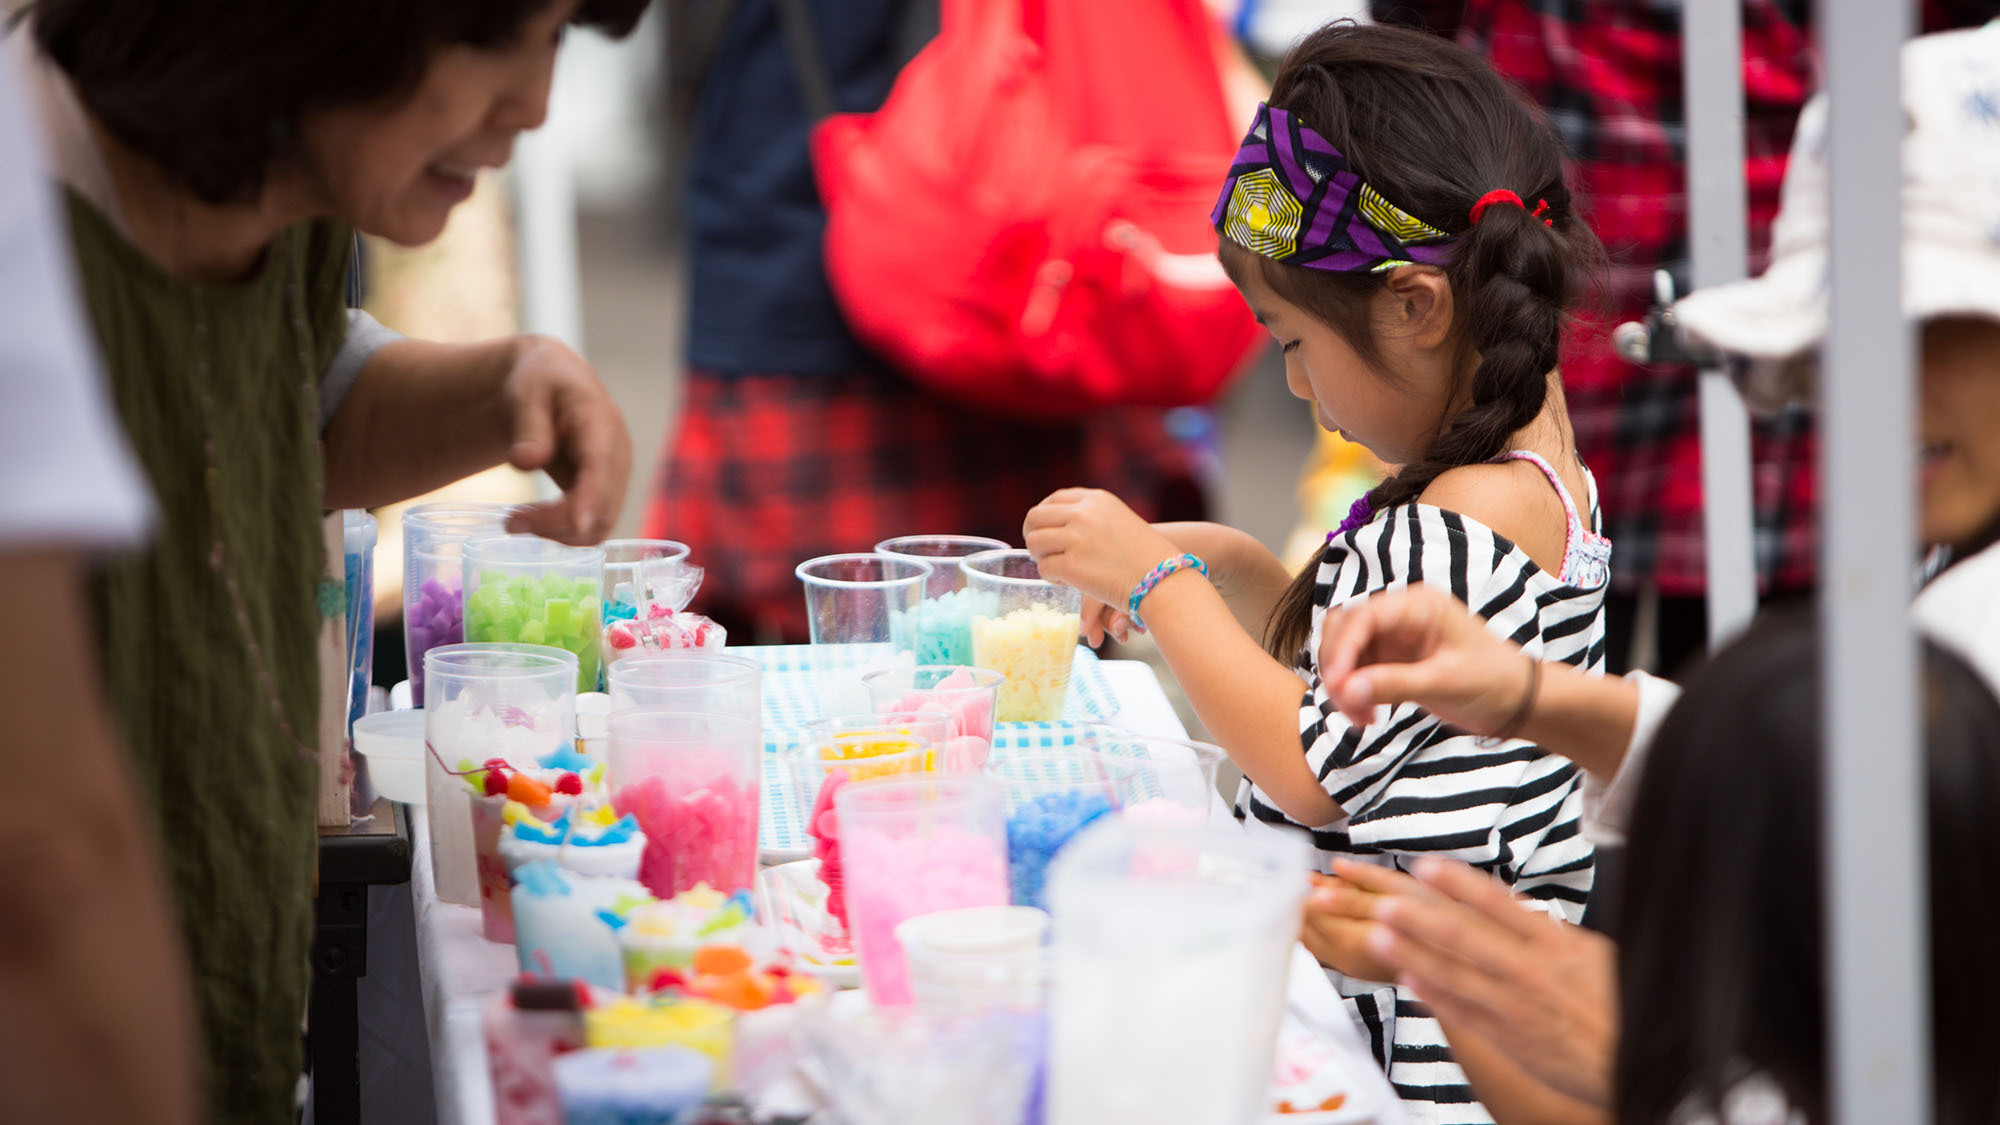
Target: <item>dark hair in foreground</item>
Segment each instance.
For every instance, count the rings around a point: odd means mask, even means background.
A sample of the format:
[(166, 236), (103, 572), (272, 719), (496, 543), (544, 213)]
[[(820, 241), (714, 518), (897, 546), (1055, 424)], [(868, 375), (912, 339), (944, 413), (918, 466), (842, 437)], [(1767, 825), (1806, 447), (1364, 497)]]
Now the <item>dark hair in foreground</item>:
[[(292, 155), (301, 119), (312, 112), (392, 98), (416, 87), (434, 50), (451, 45), (497, 48), (512, 41), (526, 21), (555, 0), (38, 0), (28, 9), (39, 45), (74, 81), (82, 101), (110, 132), (206, 203), (221, 204), (253, 198), (272, 165)], [(649, 0), (584, 0), (573, 21), (621, 37), (633, 28)]]
[[(1446, 422), (1426, 453), (1370, 493), (1376, 511), (1417, 498), (1436, 477), (1450, 468), (1487, 461), (1503, 452), (1508, 438), (1540, 414), (1570, 308), (1602, 251), (1575, 213), (1564, 174), (1562, 145), (1539, 114), (1478, 55), (1432, 34), (1396, 27), (1365, 27), (1343, 22), (1323, 27), (1295, 45), (1280, 65), (1269, 100), (1338, 147), (1365, 181), (1403, 211), (1458, 237), (1447, 273), (1453, 289), (1460, 348), (1481, 360), (1463, 391), (1469, 406)], [(1380, 352), (1369, 301), (1386, 283), (1386, 275), (1337, 273), (1294, 266), (1254, 253), (1223, 238), (1221, 261), (1234, 278), (1253, 272), (1272, 293), (1330, 326), (1370, 363)], [(1316, 562), (1302, 571), (1274, 610), (1267, 632), (1266, 647), (1283, 662), (1295, 661), (1309, 631)], [(1514, 191), (1529, 209), (1494, 205), (1474, 227), (1469, 212), (1481, 197), (1498, 188)], [(1529, 212), (1546, 200), (1551, 226)]]
[[(1698, 672), (1656, 736), (1630, 823), (1623, 894), (1618, 917), (1621, 1034), (1616, 1063), (1615, 1119), (1627, 1125), (1665, 1125), (1687, 1101), (1712, 1110), (1733, 1083), (1751, 1072), (1766, 1075), (1815, 1123), (1827, 1122), (1825, 983), (1819, 632), (1805, 615), (1789, 615), (1760, 624)], [(1990, 949), (2000, 913), (2000, 706), (1980, 676), (1957, 657), (1927, 642), (1922, 653), (1921, 712), (1927, 747), (1932, 1043), (1937, 1125), (1972, 1125), (2000, 1119), (2000, 961)]]

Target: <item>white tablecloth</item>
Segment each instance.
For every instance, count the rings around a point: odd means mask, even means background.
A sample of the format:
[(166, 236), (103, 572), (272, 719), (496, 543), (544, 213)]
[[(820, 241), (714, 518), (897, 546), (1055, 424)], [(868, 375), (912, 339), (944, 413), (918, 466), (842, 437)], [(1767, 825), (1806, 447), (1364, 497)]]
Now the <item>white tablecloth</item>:
[[(426, 1020), (428, 1026), (439, 1125), (491, 1125), (495, 1117), (481, 1022), (481, 1006), (517, 974), (514, 949), (483, 939), (479, 909), (443, 903), (435, 897), (424, 809), (410, 808), (414, 858), (411, 881)], [(1357, 1064), (1349, 1068), (1360, 1081), (1380, 1084), (1376, 1100), (1390, 1108), (1376, 1125), (1400, 1125), (1401, 1116), (1386, 1080), (1369, 1060), (1363, 1033), (1303, 947), (1296, 950), (1288, 994), (1292, 1010), (1337, 1044)], [(1149, 665), (1135, 661), (1106, 661), (1101, 666), (1120, 703), (1115, 725), (1146, 735), (1182, 738), (1187, 734)]]

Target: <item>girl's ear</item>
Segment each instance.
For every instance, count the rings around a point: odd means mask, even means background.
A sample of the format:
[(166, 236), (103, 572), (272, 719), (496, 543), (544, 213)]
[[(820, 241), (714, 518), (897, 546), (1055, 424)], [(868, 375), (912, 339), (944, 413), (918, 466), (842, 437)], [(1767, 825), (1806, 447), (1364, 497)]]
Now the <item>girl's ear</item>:
[(1419, 349), (1432, 350), (1442, 349), (1451, 344), (1454, 313), (1453, 291), (1446, 273), (1436, 267), (1423, 265), (1411, 265), (1394, 268), (1388, 273), (1385, 290), (1390, 299), (1385, 313), (1392, 324), (1396, 337)]

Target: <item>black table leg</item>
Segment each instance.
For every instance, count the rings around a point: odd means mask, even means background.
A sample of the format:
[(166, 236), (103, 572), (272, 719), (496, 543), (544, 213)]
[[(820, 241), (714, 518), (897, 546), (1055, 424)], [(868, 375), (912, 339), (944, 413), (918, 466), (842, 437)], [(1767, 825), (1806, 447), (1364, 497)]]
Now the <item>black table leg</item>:
[(366, 973), (366, 948), (368, 887), (362, 884), (321, 885), (317, 903), (317, 929), (313, 961), (315, 973), (309, 1029), (311, 1048), (314, 1115), (317, 1125), (360, 1125), (358, 981)]

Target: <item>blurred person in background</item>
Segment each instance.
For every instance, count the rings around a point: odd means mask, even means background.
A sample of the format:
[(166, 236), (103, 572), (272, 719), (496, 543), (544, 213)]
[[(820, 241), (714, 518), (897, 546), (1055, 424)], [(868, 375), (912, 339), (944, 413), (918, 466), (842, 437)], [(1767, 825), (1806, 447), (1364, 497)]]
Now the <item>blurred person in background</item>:
[(143, 480), (118, 434), (73, 299), (52, 194), (44, 181), (8, 56), (0, 52), (0, 620), (0, 707), (9, 729), (0, 742), (0, 767), (11, 777), (31, 780), (36, 794), (0, 820), (0, 848), (13, 858), (0, 873), (0, 1012), (0, 1087), (6, 1090), (9, 1116), (25, 1121), (109, 1121), (182, 1125), (197, 1120), (192, 998), (149, 823), (111, 725), (98, 674), (84, 587), (93, 554), (135, 546), (146, 532), (150, 508)]
[(543, 122), (555, 53), (573, 21), (624, 34), (637, 20), (646, 0), (317, 0), (311, 4), (249, 5), (223, 0), (40, 0), (11, 38), (50, 141), (80, 287), (123, 426), (160, 507), (149, 546), (108, 566), (91, 587), (105, 686), (158, 825), (199, 998), (208, 1067), (205, 1118), (224, 1122), (292, 1121), (301, 1061), (297, 1031), (310, 984), (321, 615), (340, 612), (321, 511), (389, 503), (500, 462), (548, 470), (568, 490), (562, 500), (517, 512), (511, 527), (573, 542), (595, 542), (608, 530), (629, 474), (629, 442), (617, 409), (590, 366), (558, 342), (525, 336), (454, 347), (354, 332), (345, 299), (355, 229), (411, 245), (435, 238), (482, 168), (504, 165), (517, 135)]
[[(1616, 356), (1608, 344), (1608, 328), (1642, 317), (1653, 301), (1655, 270), (1668, 269), (1686, 292), (1689, 273), (1681, 0), (1370, 0), (1375, 19), (1428, 27), (1480, 52), (1546, 110), (1570, 152), (1584, 219), (1603, 241), (1612, 260), (1596, 330), (1577, 333), (1564, 355), (1563, 371), (1580, 452), (1602, 481), (1606, 533), (1620, 548), (1607, 602), (1607, 661), (1614, 674), (1639, 666), (1670, 673), (1706, 646), (1707, 628), (1697, 371), (1691, 367), (1637, 367)], [(1796, 117), (1817, 82), (1810, 0), (1743, 0), (1745, 170), (1752, 272), (1763, 266)], [(1791, 410), (1753, 421), (1755, 561), (1761, 593), (1774, 598), (1803, 595), (1815, 585), (1815, 442), (1809, 413)], [(1923, 31), (1972, 26), (2000, 12), (2000, 0), (1906, 0), (1921, 7)], [(1652, 608), (1652, 652), (1634, 648), (1643, 607)]]
[[(821, 245), (827, 217), (816, 188), (807, 136), (814, 122), (795, 76), (781, 0), (736, 0), (720, 28), (698, 92), (683, 196), (689, 287), (685, 394), (640, 534), (694, 543), (708, 573), (695, 606), (744, 639), (804, 641), (808, 627), (793, 567), (806, 558), (839, 551), (867, 551), (884, 538), (920, 532), (962, 533), (1015, 541), (1021, 513), (1064, 484), (1086, 484), (1117, 491), (1150, 519), (1200, 519), (1205, 506), (1191, 455), (1167, 434), (1161, 410), (1125, 407), (1078, 422), (1036, 423), (997, 418), (918, 387), (855, 339), (829, 286)], [(876, 110), (937, 15), (935, 0), (811, 0), (806, 5), (838, 111)]]

